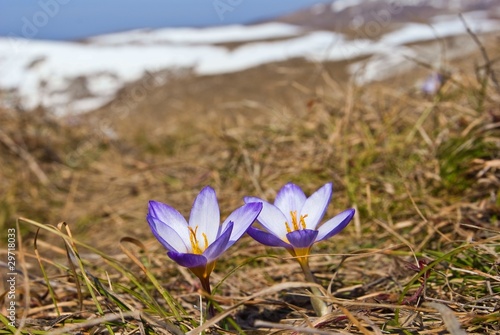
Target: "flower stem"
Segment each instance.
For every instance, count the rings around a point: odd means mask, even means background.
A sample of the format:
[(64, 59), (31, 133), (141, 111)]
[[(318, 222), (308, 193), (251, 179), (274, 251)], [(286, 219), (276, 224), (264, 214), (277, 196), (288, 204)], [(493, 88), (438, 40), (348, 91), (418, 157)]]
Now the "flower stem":
[[(208, 294), (206, 295), (211, 296), (211, 289), (209, 279), (208, 277), (199, 277), (203, 290)], [(215, 316), (216, 312), (215, 311), (214, 305), (209, 301), (207, 303), (207, 312), (206, 319), (209, 319)]]
[[(318, 316), (323, 316), (331, 312), (331, 307), (328, 306), (324, 300), (319, 297), (324, 297), (324, 295), (319, 288), (315, 287), (310, 287), (313, 294), (311, 298), (311, 303), (315, 311)], [(318, 283), (311, 270), (309, 266), (307, 257), (299, 257), (297, 259), (300, 265), (305, 276), (306, 281), (313, 283)]]

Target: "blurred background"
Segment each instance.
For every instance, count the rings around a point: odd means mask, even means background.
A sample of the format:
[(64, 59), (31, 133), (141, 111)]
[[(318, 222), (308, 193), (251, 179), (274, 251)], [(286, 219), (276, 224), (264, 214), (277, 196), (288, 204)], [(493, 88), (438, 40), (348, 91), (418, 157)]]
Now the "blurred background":
[[(351, 0), (327, 1), (298, 0), (281, 3), (266, 4), (262, 1), (246, 2), (242, 0), (186, 1), (149, 1), (145, 3), (109, 1), (105, 3), (94, 1), (41, 0), (19, 2), (5, 1), (0, 4), (0, 53), (0, 87), (3, 105), (31, 110), (39, 106), (59, 116), (91, 111), (113, 102), (118, 92), (128, 84), (144, 79), (150, 87), (162, 85), (165, 78), (162, 73), (190, 72), (201, 76), (234, 73), (267, 64), (288, 61), (293, 59), (324, 64), (350, 62), (342, 71), (347, 75), (354, 75), (358, 84), (389, 78), (424, 62), (435, 69), (443, 68), (446, 61), (477, 50), (466, 34), (466, 27), (457, 14), (463, 15), (471, 29), (478, 33), (489, 33), (500, 29), (498, 2), (485, 0), (467, 1), (449, 0), (437, 1), (355, 1)], [(121, 105), (123, 111), (131, 109), (123, 102), (114, 105)]]

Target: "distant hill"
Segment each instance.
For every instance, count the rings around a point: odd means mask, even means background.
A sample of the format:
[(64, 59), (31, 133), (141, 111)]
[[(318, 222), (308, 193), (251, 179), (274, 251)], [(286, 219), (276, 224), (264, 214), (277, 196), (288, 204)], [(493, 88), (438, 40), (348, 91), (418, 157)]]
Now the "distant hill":
[(99, 36), (79, 42), (61, 42), (4, 38), (0, 39), (0, 105), (28, 110), (41, 107), (59, 115), (87, 112), (115, 102), (117, 95), (125, 87), (139, 81), (151, 87), (163, 85), (170, 75), (180, 76), (184, 74), (203, 76), (237, 72), (269, 64), (301, 59), (314, 63), (335, 62), (347, 62), (346, 72), (356, 76), (356, 82), (361, 85), (376, 80), (388, 78), (415, 65), (408, 59), (415, 58), (439, 68), (441, 49), (428, 45), (426, 51), (415, 47), (438, 39), (467, 37), (465, 40), (456, 40), (446, 47), (446, 57), (462, 56), (476, 49), (457, 13), (463, 13), (468, 25), (478, 34), (500, 31), (500, 1), (479, 0), (475, 1), (374, 1), (340, 0), (327, 5), (319, 5), (276, 19), (276, 21), (244, 26), (226, 26), (198, 29), (190, 28), (139, 30)]
[(482, 11), (488, 12), (489, 18), (500, 18), (500, 2), (493, 0), (441, 0), (437, 1), (427, 0), (338, 0), (328, 4), (318, 4), (312, 7), (278, 18), (277, 21), (314, 29), (326, 29), (359, 35), (361, 29), (363, 35), (379, 36), (378, 30), (393, 29), (397, 24), (413, 22), (418, 23), (432, 23), (437, 16), (444, 15), (456, 15), (463, 12)]

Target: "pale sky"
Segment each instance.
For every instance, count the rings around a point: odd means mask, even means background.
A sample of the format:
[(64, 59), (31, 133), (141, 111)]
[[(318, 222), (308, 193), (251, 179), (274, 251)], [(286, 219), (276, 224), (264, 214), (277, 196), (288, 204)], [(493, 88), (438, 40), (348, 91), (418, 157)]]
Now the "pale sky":
[(179, 27), (179, 26), (192, 27), (210, 26), (240, 23), (250, 23), (275, 17), (320, 3), (328, 3), (333, 0), (175, 0), (21, 0), (0, 0), (0, 36), (13, 36), (37, 39), (77, 39), (100, 34), (140, 28)]

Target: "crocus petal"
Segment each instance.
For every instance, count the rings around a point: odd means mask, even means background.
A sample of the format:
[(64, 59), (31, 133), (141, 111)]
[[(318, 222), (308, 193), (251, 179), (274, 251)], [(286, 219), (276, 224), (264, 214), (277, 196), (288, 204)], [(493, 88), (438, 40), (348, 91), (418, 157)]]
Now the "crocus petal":
[(250, 196), (246, 196), (245, 198), (244, 196), (244, 201), (246, 204), (251, 203), (256, 203), (254, 202), (260, 203), (258, 202), (264, 203), (268, 202), (259, 198)]
[(316, 240), (319, 241), (326, 239), (338, 233), (344, 229), (348, 225), (355, 213), (355, 209), (349, 209), (342, 212), (326, 222), (318, 228), (319, 233)]
[(292, 246), (296, 249), (309, 248), (316, 240), (318, 234), (317, 230), (306, 229), (304, 230), (299, 230), (293, 231), (287, 234), (288, 241), (289, 241)]
[(189, 232), (187, 228), (188, 224), (184, 217), (175, 209), (166, 204), (156, 201), (149, 201), (148, 209), (148, 213), (151, 217), (155, 218), (163, 223), (162, 225), (157, 225), (157, 230), (158, 234), (161, 234), (164, 240), (168, 240), (168, 238), (171, 234), (167, 232), (163, 232), (163, 225), (167, 225), (176, 232), (182, 241), (189, 241)]
[[(150, 215), (147, 215), (147, 220), (153, 233), (163, 246), (170, 251), (176, 251), (174, 252), (184, 253), (190, 250), (185, 243), (185, 241), (189, 241), (189, 234), (187, 240), (182, 237), (187, 231), (187, 226), (183, 226), (182, 229), (176, 230), (162, 221)], [(184, 233), (182, 234), (178, 233), (182, 230)]]
[[(157, 201), (149, 201), (148, 211), (148, 215), (156, 218), (168, 225), (175, 230), (180, 232), (183, 231), (188, 232), (187, 228), (188, 224), (184, 217), (175, 209), (168, 205)], [(181, 237), (185, 237), (189, 238), (189, 234), (185, 236), (181, 234)]]
[(249, 235), (258, 242), (264, 245), (274, 247), (283, 247), (288, 249), (292, 249), (292, 246), (289, 244), (280, 239), (273, 234), (264, 231), (251, 227), (249, 227), (247, 231), (248, 235)]
[(214, 189), (206, 185), (201, 191), (195, 200), (190, 215), (189, 222), (189, 226), (194, 228), (198, 225), (198, 234), (202, 233), (206, 234), (209, 245), (214, 241), (219, 233), (220, 215), (219, 207)]
[(230, 222), (234, 223), (233, 229), (230, 238), (229, 242), (226, 249), (232, 245), (243, 235), (256, 219), (261, 211), (263, 206), (261, 202), (252, 202), (254, 203), (249, 203), (233, 211), (223, 223), (220, 231), (225, 231), (226, 227)]
[(263, 206), (261, 211), (257, 218), (257, 219), (262, 226), (271, 233), (278, 237), (280, 239), (285, 239), (287, 233), (285, 222), (289, 222), (283, 213), (275, 206), (265, 201), (258, 198), (252, 197), (245, 197), (244, 200), (247, 204), (253, 202), (261, 202)]
[(288, 183), (280, 189), (277, 195), (275, 200), (274, 205), (280, 209), (287, 218), (287, 222), (291, 223), (291, 212), (296, 210), (299, 215), (300, 210), (303, 206), (306, 200), (306, 196), (300, 187), (292, 183)]
[(300, 215), (306, 215), (305, 220), (307, 229), (315, 230), (318, 224), (323, 217), (325, 213), (332, 194), (332, 183), (327, 183), (322, 187), (312, 194), (305, 202), (303, 206), (300, 210)]
[(180, 265), (189, 268), (194, 268), (203, 267), (207, 265), (207, 260), (205, 256), (196, 254), (186, 253), (179, 253), (172, 251), (171, 251), (167, 253), (170, 258)]
[(230, 237), (233, 230), (233, 224), (231, 221), (228, 225), (226, 230), (211, 244), (209, 246), (202, 254), (207, 258), (208, 262), (214, 261), (227, 249)]

